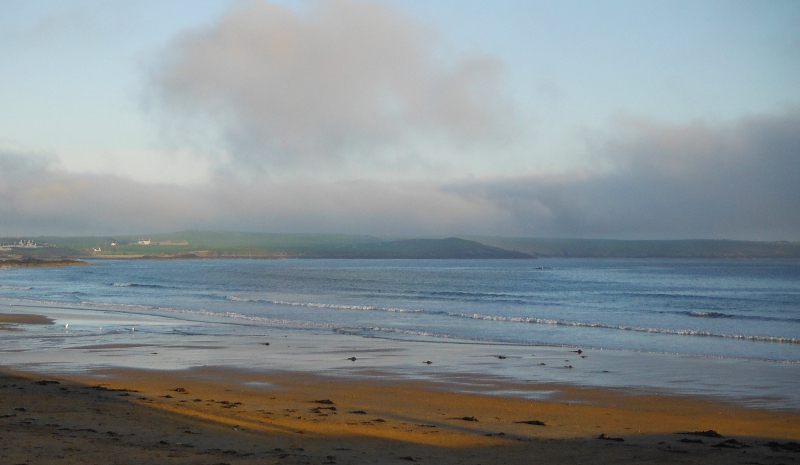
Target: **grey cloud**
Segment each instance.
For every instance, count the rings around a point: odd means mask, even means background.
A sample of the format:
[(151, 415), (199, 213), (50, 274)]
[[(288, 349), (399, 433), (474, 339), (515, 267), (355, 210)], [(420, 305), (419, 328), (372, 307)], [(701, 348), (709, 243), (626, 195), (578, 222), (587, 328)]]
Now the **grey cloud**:
[(452, 189), (466, 196), (484, 199), (513, 215), (515, 226), (506, 229), (524, 235), (547, 236), (629, 238), (724, 238), (800, 240), (800, 111), (793, 110), (784, 115), (747, 117), (732, 124), (715, 126), (700, 123), (680, 126), (663, 125), (629, 118), (624, 122), (628, 136), (614, 139), (597, 148), (599, 156), (613, 167), (605, 173), (587, 171), (545, 176), (532, 176), (454, 185)]
[[(24, 177), (0, 174), (0, 230), (3, 235), (80, 235), (149, 233), (190, 229), (286, 232), (332, 232), (401, 235), (431, 234), (440, 235), (472, 228), (478, 225), (502, 222), (504, 213), (493, 211), (493, 206), (482, 200), (473, 201), (429, 183), (386, 183), (370, 181), (326, 182), (310, 179), (287, 182), (267, 181), (246, 184), (237, 177), (219, 177), (208, 185), (189, 187), (161, 184), (147, 184), (113, 176), (78, 174), (41, 170)], [(490, 230), (478, 228), (484, 234)]]
[(179, 121), (177, 132), (190, 128), (195, 137), (207, 137), (199, 134), (220, 133), (225, 148), (237, 163), (251, 167), (290, 168), (303, 163), (331, 166), (353, 156), (373, 156), (383, 148), (411, 146), (421, 138), (431, 138), (459, 145), (503, 139), (511, 119), (510, 106), (498, 88), (503, 66), (496, 58), (478, 53), (448, 62), (439, 55), (434, 34), (386, 6), (377, 3), (330, 0), (306, 3), (309, 11), (301, 13), (263, 1), (251, 1), (233, 9), (211, 28), (187, 32), (172, 43), (154, 73), (153, 80), (157, 103)]
[(39, 172), (53, 165), (55, 161), (55, 157), (43, 154), (26, 152), (14, 150), (0, 149), (0, 177), (13, 176), (25, 176)]

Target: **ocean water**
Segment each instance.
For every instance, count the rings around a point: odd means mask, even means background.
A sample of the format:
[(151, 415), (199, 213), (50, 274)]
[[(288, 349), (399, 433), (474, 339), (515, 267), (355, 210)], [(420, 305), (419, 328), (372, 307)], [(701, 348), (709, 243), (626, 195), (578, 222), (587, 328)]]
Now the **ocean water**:
[[(57, 325), (0, 333), (0, 364), (38, 366), (44, 369), (83, 369), (112, 365), (169, 368), (205, 364), (233, 365), (246, 368), (310, 370), (350, 375), (359, 373), (446, 379), (488, 377), (525, 383), (567, 382), (576, 384), (651, 389), (718, 396), (775, 408), (800, 408), (800, 395), (790, 386), (800, 380), (800, 262), (775, 260), (581, 259), (541, 259), (537, 260), (211, 260), (207, 261), (99, 260), (89, 266), (56, 268), (5, 268), (0, 271), (0, 303), (6, 312), (47, 314), (57, 320)], [(272, 340), (271, 352), (265, 352), (263, 340)], [(358, 363), (346, 359), (346, 354), (357, 354)]]

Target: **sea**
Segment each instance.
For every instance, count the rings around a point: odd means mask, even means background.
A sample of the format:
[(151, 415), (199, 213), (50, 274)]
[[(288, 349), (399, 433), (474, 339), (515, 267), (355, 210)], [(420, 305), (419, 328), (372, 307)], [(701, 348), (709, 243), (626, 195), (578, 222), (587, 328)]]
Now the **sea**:
[(568, 385), (704, 396), (760, 408), (800, 410), (800, 260), (554, 258), (529, 260), (337, 260), (333, 259), (91, 260), (89, 266), (0, 268), (0, 312), (41, 314), (55, 319), (54, 325), (25, 325), (21, 331), (0, 331), (0, 365), (48, 373), (86, 371), (115, 367), (173, 370), (202, 366), (220, 366), (259, 371), (305, 371), (327, 376), (422, 380), (439, 383), (451, 390), (539, 398), (553, 394), (546, 386)]

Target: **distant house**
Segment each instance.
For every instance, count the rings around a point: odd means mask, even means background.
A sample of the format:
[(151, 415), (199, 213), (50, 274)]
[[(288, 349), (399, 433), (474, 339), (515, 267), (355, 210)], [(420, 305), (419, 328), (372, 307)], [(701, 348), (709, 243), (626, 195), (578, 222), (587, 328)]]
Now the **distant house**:
[(93, 248), (93, 252), (101, 252), (102, 250), (102, 249), (98, 247), (99, 248)]
[(150, 239), (149, 238), (147, 239), (141, 239), (138, 241), (138, 245), (150, 245), (151, 243)]

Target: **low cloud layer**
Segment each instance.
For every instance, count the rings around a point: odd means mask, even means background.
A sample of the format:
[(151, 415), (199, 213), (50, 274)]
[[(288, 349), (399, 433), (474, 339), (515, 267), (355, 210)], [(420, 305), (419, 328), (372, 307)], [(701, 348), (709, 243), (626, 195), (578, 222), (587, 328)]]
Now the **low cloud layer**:
[(697, 124), (673, 127), (628, 117), (620, 123), (620, 135), (596, 145), (596, 157), (602, 161), (603, 170), (490, 179), (475, 179), (454, 183), (357, 181), (325, 182), (312, 178), (277, 181), (244, 182), (234, 175), (220, 175), (205, 185), (186, 187), (165, 184), (146, 184), (112, 176), (73, 174), (55, 170), (45, 158), (19, 153), (0, 153), (0, 228), (7, 234), (129, 234), (174, 231), (188, 228), (288, 232), (332, 232), (401, 235), (493, 234), (548, 237), (785, 239), (800, 240), (800, 111), (792, 110), (783, 115), (753, 116), (726, 125)]
[(212, 141), (237, 166), (268, 171), (316, 168), (322, 170), (352, 162), (364, 164), (383, 153), (414, 152), (420, 143), (443, 143), (456, 146), (501, 138), (511, 119), (498, 85), (502, 64), (490, 55), (477, 54), (451, 59), (439, 56), (435, 35), (387, 6), (376, 3), (330, 0), (306, 3), (307, 11), (299, 12), (265, 2), (246, 2), (228, 12), (218, 23), (206, 29), (187, 32), (173, 42), (154, 71), (153, 86), (156, 104), (170, 116), (176, 138), (192, 137), (207, 150)]
[(487, 200), (513, 216), (516, 230), (526, 235), (545, 236), (628, 238), (687, 238), (800, 239), (800, 111), (794, 110), (784, 115), (748, 117), (734, 123), (718, 126), (700, 123), (680, 126), (666, 125), (630, 118), (621, 121), (621, 128), (626, 135), (611, 139), (595, 148), (595, 155), (608, 167), (601, 173), (588, 171), (551, 175), (537, 175), (465, 184), (453, 188), (462, 195)]

